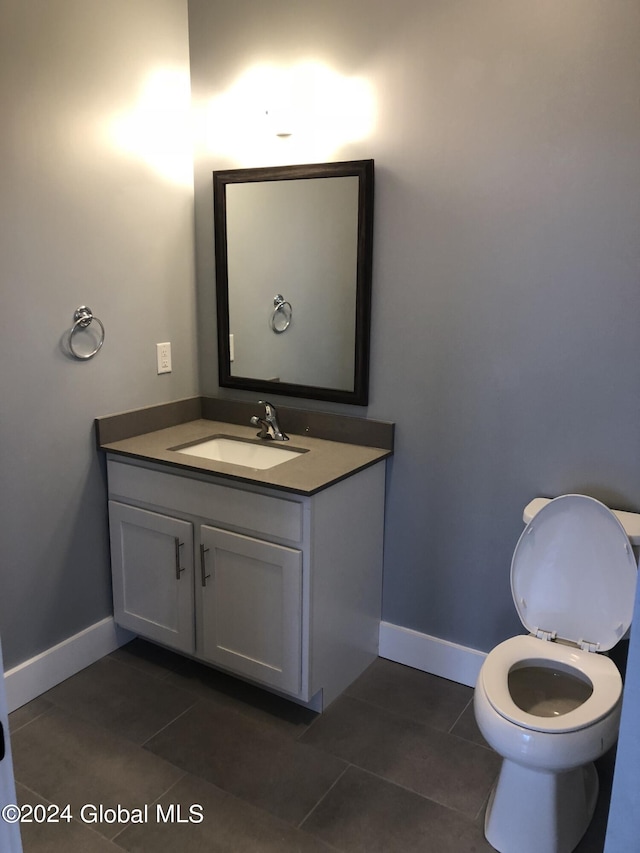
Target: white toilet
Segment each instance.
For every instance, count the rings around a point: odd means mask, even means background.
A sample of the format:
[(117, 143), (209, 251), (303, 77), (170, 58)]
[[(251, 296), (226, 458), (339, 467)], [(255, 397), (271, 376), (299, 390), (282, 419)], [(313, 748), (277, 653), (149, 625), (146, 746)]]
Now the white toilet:
[(533, 516), (517, 543), (511, 566), (512, 595), (521, 621), (531, 634), (513, 637), (497, 646), (486, 658), (479, 673), (474, 698), (475, 718), (485, 739), (503, 758), (500, 774), (486, 809), (485, 837), (499, 853), (569, 853), (577, 846), (592, 817), (598, 795), (598, 780), (593, 762), (617, 741), (623, 682), (615, 664), (604, 654), (623, 637), (632, 620), (637, 568), (628, 534), (634, 542), (640, 529), (640, 516), (630, 513), (614, 513), (597, 500), (581, 495), (566, 495), (553, 500), (537, 499), (525, 510), (525, 520)]

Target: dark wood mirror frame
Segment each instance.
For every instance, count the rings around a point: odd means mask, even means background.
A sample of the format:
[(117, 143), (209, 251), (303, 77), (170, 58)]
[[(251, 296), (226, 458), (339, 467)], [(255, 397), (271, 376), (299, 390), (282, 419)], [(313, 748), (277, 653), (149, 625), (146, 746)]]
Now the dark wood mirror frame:
[[(274, 394), (345, 403), (364, 406), (368, 404), (373, 230), (374, 186), (374, 160), (361, 160), (330, 163), (217, 171), (213, 172), (214, 222), (219, 384), (224, 387)], [(356, 176), (358, 181), (357, 270), (356, 274), (355, 347), (353, 390), (320, 387), (232, 375), (229, 347), (229, 289), (227, 245), (226, 189), (229, 184), (241, 183), (339, 177)]]

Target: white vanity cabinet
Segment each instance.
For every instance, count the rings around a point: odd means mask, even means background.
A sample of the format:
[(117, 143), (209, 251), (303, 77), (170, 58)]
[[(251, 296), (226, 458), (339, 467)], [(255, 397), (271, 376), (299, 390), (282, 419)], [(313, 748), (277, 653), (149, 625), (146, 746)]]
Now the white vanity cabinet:
[(108, 455), (109, 510), (115, 622), (140, 635), (276, 691), (321, 710), (347, 687), (377, 656), (381, 597), (385, 462), (379, 462), (309, 497), (135, 460)]
[(198, 654), (203, 659), (292, 694), (298, 694), (301, 687), (302, 613), (302, 577), (303, 563), (301, 551), (251, 537), (203, 525), (201, 529), (201, 553), (200, 608)]
[(133, 631), (179, 651), (194, 653), (194, 596), (193, 525), (186, 521), (118, 502), (109, 500), (109, 509), (114, 610), (116, 622)]

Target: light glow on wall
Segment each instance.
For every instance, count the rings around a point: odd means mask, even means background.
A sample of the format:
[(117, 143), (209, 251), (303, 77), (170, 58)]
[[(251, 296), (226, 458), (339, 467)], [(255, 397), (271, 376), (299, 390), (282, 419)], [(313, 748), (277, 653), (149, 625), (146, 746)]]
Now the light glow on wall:
[(375, 122), (375, 99), (371, 85), (364, 78), (343, 76), (320, 62), (306, 61), (287, 68), (265, 65), (256, 66), (248, 70), (226, 91), (216, 96), (205, 106), (201, 143), (208, 153), (226, 157), (243, 165), (255, 165), (261, 161), (271, 164), (326, 160), (343, 145), (364, 139), (372, 134)]
[(142, 161), (168, 181), (187, 186), (193, 185), (193, 140), (190, 99), (190, 83), (188, 70), (178, 69), (158, 69), (150, 74), (141, 86), (137, 101), (129, 110), (112, 116), (108, 121), (107, 134), (110, 143), (122, 152)]

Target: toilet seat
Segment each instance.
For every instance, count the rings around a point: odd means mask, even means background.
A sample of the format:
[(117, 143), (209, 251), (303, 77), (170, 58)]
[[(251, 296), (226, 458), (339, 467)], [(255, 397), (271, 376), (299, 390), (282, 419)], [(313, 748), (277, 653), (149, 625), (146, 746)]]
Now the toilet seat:
[(511, 567), (512, 596), (521, 621), (529, 633), (553, 639), (557, 637), (593, 651), (608, 651), (622, 638), (632, 621), (637, 573), (637, 568), (628, 537), (620, 521), (608, 508), (595, 499), (582, 495), (563, 495), (543, 506), (522, 533), (514, 551)]
[[(520, 635), (507, 640), (495, 647), (485, 660), (480, 673), (483, 688), (490, 704), (500, 716), (524, 728), (539, 732), (558, 733), (578, 730), (590, 726), (609, 714), (619, 701), (622, 693), (622, 679), (616, 666), (608, 657), (563, 644), (543, 640), (531, 635)], [(593, 691), (590, 697), (578, 707), (557, 717), (543, 717), (528, 713), (516, 705), (511, 696), (508, 685), (508, 674), (515, 665), (547, 666), (553, 663), (583, 676), (591, 683)]]

